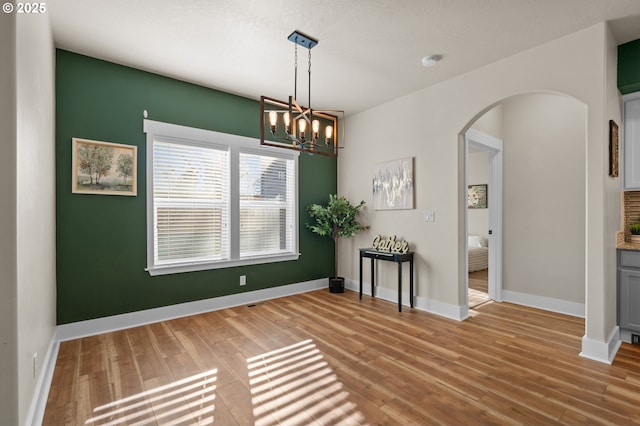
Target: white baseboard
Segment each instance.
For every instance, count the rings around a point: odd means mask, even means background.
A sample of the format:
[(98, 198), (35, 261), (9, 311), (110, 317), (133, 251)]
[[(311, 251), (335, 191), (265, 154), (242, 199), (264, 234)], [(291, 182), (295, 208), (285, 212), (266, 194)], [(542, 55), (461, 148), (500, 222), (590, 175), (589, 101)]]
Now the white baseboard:
[(32, 401), (29, 409), (25, 423), (27, 425), (37, 426), (42, 424), (50, 387), (55, 369), (59, 346), (59, 342), (55, 340), (55, 332), (51, 340), (46, 353), (42, 361), (42, 367), (35, 388)]
[(585, 304), (572, 302), (541, 296), (533, 295), (525, 293), (502, 289), (501, 293), (502, 297), (502, 301), (508, 302), (554, 312), (573, 316), (583, 318), (585, 317)]
[[(466, 307), (462, 307), (457, 305), (453, 305), (419, 296), (414, 296), (414, 308), (458, 321), (464, 320), (468, 315)], [(376, 286), (376, 297), (387, 301), (394, 302), (397, 306), (398, 298), (397, 290)], [(345, 288), (354, 291), (359, 292), (359, 281), (349, 279), (345, 279)], [(402, 292), (402, 305), (409, 307), (410, 305), (409, 292)], [(363, 283), (363, 293), (371, 297), (371, 283)]]
[(134, 327), (157, 322), (223, 309), (311, 291), (328, 287), (327, 278), (310, 281), (224, 296), (145, 310), (124, 314), (60, 325), (56, 330), (56, 340), (60, 342)]
[(638, 331), (634, 331), (626, 329), (620, 329), (619, 334), (619, 339), (623, 342), (631, 344), (632, 342), (632, 334), (640, 334)]
[(603, 342), (598, 341), (587, 338), (585, 334), (582, 339), (582, 350), (579, 355), (582, 357), (608, 364), (611, 365), (621, 345), (620, 334), (620, 329), (616, 325), (608, 337), (607, 341)]
[[(583, 304), (507, 290), (502, 290), (502, 301), (508, 302), (578, 317), (584, 318), (585, 312), (585, 305)], [(468, 318), (468, 307), (445, 303), (419, 296), (414, 296), (414, 307), (421, 310), (459, 321)], [(392, 289), (376, 286), (376, 297), (397, 303), (397, 291)], [(345, 283), (345, 287), (354, 291), (359, 292), (359, 281), (347, 279)], [(363, 294), (371, 295), (371, 283), (363, 283)], [(409, 306), (409, 295), (407, 291), (402, 293), (403, 306)]]

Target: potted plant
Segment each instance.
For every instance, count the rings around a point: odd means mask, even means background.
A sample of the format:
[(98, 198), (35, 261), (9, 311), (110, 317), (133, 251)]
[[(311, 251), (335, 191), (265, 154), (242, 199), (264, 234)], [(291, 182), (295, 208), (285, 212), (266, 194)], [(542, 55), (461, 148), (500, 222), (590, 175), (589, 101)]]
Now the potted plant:
[(361, 210), (364, 206), (366, 202), (362, 201), (357, 205), (352, 205), (345, 197), (332, 194), (330, 194), (327, 205), (311, 204), (306, 209), (309, 215), (315, 222), (315, 224), (307, 224), (307, 227), (313, 232), (319, 235), (331, 237), (334, 241), (335, 249), (335, 276), (329, 278), (329, 290), (333, 293), (340, 293), (344, 292), (344, 277), (337, 277), (338, 265), (338, 239), (342, 237), (348, 238), (369, 227), (361, 224), (357, 221), (357, 217)]
[(630, 238), (630, 242), (635, 243), (639, 243), (640, 245), (640, 223), (634, 223), (630, 224), (629, 229), (631, 234)]

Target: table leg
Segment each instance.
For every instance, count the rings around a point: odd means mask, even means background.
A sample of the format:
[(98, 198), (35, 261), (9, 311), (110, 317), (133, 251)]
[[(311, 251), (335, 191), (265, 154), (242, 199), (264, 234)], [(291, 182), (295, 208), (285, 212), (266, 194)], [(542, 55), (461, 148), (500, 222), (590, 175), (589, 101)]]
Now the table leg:
[(413, 259), (411, 259), (410, 262), (410, 305), (412, 309), (414, 306), (414, 297), (413, 284), (414, 286), (413, 277)]
[(374, 297), (375, 297), (375, 272), (374, 268), (375, 260), (374, 258), (371, 258), (371, 296)]
[(402, 288), (402, 262), (398, 262), (398, 309), (400, 313), (402, 310), (402, 298), (401, 294)]
[(359, 297), (360, 301), (362, 299), (363, 291), (363, 265), (362, 267), (363, 258), (362, 253), (360, 253), (359, 262)]

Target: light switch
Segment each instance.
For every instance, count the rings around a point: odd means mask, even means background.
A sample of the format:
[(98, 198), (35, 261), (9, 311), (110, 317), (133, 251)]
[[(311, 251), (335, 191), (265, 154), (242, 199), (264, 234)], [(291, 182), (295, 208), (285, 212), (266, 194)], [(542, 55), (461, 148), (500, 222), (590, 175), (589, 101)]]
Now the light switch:
[(424, 218), (425, 222), (435, 222), (435, 211), (429, 211), (425, 212)]

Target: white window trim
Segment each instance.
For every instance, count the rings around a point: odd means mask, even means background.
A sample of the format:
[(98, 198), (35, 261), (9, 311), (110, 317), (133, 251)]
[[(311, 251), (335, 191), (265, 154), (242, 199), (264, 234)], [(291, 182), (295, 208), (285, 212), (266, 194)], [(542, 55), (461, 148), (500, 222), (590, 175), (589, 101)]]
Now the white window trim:
[[(146, 144), (147, 162), (147, 263), (146, 271), (152, 276), (250, 265), (295, 260), (299, 258), (299, 245), (298, 188), (298, 160), (299, 152), (280, 149), (266, 146), (261, 146), (258, 139), (167, 123), (143, 119), (143, 130), (147, 136)], [(153, 154), (153, 139), (172, 140), (184, 140), (204, 146), (217, 145), (224, 145), (229, 147), (230, 159), (230, 172), (232, 176), (238, 176), (239, 152), (255, 152), (287, 159), (294, 159), (294, 209), (293, 213), (295, 222), (292, 253), (219, 261), (187, 262), (171, 265), (155, 265), (154, 260), (154, 239)], [(238, 179), (231, 179), (230, 200), (232, 211), (239, 206), (239, 192)], [(239, 244), (239, 229), (232, 227), (230, 234), (231, 253)]]

